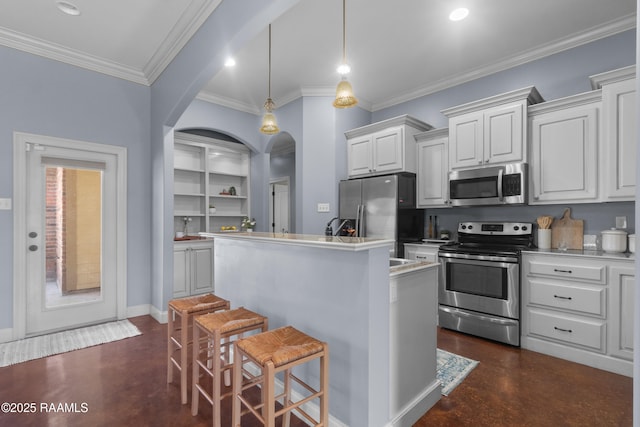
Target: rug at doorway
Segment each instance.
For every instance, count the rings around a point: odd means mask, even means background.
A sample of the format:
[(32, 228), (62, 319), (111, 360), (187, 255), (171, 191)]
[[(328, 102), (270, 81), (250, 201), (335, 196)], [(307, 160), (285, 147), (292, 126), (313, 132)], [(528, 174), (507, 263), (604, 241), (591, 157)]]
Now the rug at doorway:
[(27, 361), (57, 354), (102, 344), (140, 335), (138, 328), (127, 320), (123, 320), (76, 329), (40, 336), (33, 337), (0, 344), (0, 367), (3, 367)]
[(479, 362), (474, 360), (470, 359), (437, 348), (437, 379), (441, 381), (442, 387), (441, 394), (446, 396), (457, 387), (472, 370), (477, 366)]

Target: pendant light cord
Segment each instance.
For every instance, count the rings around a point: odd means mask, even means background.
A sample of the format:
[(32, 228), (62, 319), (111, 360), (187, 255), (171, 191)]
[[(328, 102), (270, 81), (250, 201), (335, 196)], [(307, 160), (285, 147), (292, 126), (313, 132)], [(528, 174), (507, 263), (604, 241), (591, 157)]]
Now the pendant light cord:
[(346, 65), (346, 0), (343, 0), (343, 59), (342, 63)]
[(268, 98), (271, 98), (270, 92), (271, 84), (271, 24), (269, 24), (269, 37), (268, 58), (268, 63), (269, 67), (268, 74)]

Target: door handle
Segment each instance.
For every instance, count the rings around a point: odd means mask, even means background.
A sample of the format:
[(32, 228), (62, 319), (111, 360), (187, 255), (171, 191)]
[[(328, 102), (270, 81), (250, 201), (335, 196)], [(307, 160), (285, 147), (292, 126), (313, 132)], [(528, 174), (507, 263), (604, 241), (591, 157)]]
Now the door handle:
[(33, 232), (29, 232), (28, 236), (31, 238), (34, 238), (38, 236), (37, 232), (31, 231)]
[(38, 247), (37, 245), (30, 245), (28, 249), (33, 252), (33, 251), (37, 251)]

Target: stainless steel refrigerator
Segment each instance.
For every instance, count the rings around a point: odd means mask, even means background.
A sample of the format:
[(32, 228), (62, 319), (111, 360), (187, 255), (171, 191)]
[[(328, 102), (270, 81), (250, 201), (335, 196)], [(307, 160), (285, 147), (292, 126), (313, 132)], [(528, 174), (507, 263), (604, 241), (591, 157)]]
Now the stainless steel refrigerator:
[(345, 234), (347, 229), (355, 229), (356, 236), (393, 239), (395, 244), (390, 256), (403, 258), (404, 254), (404, 243), (420, 241), (424, 235), (424, 210), (416, 208), (416, 179), (415, 174), (407, 173), (396, 174), (340, 181), (339, 193), (339, 216), (341, 225), (347, 221), (338, 233)]

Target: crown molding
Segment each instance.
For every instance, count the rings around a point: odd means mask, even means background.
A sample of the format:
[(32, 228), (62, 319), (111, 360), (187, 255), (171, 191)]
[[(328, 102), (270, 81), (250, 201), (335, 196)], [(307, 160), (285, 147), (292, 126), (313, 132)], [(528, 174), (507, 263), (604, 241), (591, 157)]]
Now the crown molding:
[(372, 111), (376, 111), (418, 98), (455, 86), (533, 61), (613, 35), (636, 28), (636, 14), (634, 13), (600, 26), (594, 27), (584, 32), (575, 34), (562, 40), (529, 50), (507, 58), (502, 61), (474, 69), (470, 71), (448, 77), (399, 96), (372, 105)]
[(104, 60), (104, 59), (71, 49), (40, 39), (24, 35), (24, 34), (0, 28), (0, 44), (29, 53), (97, 72), (141, 84), (149, 85), (149, 81), (142, 71), (116, 63)]
[(201, 91), (195, 98), (207, 102), (239, 111), (249, 113), (255, 115), (261, 115), (261, 109), (256, 106), (252, 104), (245, 103), (234, 99)]
[(176, 23), (148, 62), (143, 68), (143, 72), (150, 83), (153, 83), (187, 43), (211, 14), (220, 4), (223, 0), (207, 0), (197, 7), (191, 7), (187, 9)]
[(185, 11), (143, 69), (138, 69), (124, 65), (40, 39), (25, 35), (21, 33), (0, 28), (0, 44), (36, 55), (133, 82), (148, 86), (152, 84), (186, 44), (212, 12), (218, 7), (222, 0), (204, 0), (200, 5), (189, 8)]

